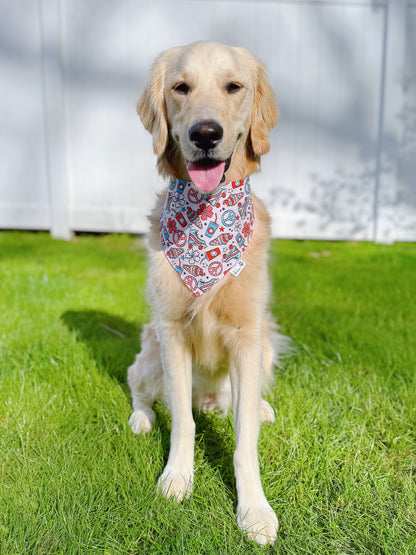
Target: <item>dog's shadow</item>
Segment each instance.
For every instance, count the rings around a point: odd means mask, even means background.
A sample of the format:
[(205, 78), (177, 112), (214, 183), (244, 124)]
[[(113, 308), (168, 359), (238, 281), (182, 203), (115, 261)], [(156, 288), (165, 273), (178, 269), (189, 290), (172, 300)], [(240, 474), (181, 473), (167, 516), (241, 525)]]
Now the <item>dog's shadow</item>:
[[(62, 313), (61, 318), (70, 331), (74, 332), (77, 341), (81, 341), (87, 348), (91, 356), (95, 361), (97, 368), (119, 382), (129, 401), (130, 393), (126, 382), (127, 368), (133, 363), (135, 356), (140, 350), (140, 336), (142, 325), (129, 322), (122, 318), (104, 311), (92, 310), (70, 310)], [(233, 456), (234, 438), (230, 417), (221, 418), (213, 413), (194, 410), (194, 416), (196, 427), (196, 443), (201, 449), (203, 458), (214, 471), (218, 472), (223, 482), (231, 491), (235, 491), (233, 468)], [(170, 441), (170, 414), (166, 406), (160, 402), (156, 402), (153, 407), (156, 415), (155, 428), (160, 432), (164, 463), (168, 460)]]
[(117, 380), (122, 386), (126, 383), (127, 367), (131, 365), (140, 347), (140, 339), (141, 325), (129, 322), (120, 317), (103, 311), (91, 310), (70, 310), (62, 313), (61, 318), (70, 331), (75, 333), (76, 340), (82, 342), (87, 348), (98, 369), (112, 378)]
[(218, 473), (222, 482), (232, 494), (235, 502), (236, 500), (236, 489), (234, 475), (233, 456), (235, 445), (234, 433), (231, 415), (222, 417), (210, 411), (195, 411), (194, 414), (196, 426), (196, 444), (202, 448), (204, 459), (214, 471)]

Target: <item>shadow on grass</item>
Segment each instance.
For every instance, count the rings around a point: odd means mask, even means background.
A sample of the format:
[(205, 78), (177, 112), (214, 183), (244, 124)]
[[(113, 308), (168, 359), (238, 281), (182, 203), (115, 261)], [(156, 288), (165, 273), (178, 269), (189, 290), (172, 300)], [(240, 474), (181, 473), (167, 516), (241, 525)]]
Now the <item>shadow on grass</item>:
[[(136, 354), (140, 349), (140, 339), (141, 325), (128, 322), (122, 318), (103, 311), (89, 310), (70, 310), (63, 313), (61, 318), (70, 331), (75, 333), (76, 338), (84, 343), (101, 371), (118, 380), (130, 400), (130, 394), (126, 381), (127, 369), (133, 362)], [(212, 469), (218, 472), (223, 482), (229, 490), (235, 493), (233, 462), (234, 438), (229, 418), (221, 419), (213, 413), (195, 410), (194, 415), (196, 426), (196, 443), (202, 450), (204, 459)], [(163, 402), (156, 402), (153, 407), (156, 415), (155, 427), (160, 433), (165, 465), (167, 463), (169, 452), (171, 423), (169, 410)]]
[(89, 310), (70, 310), (62, 313), (61, 318), (67, 327), (75, 334), (77, 339), (85, 344), (96, 362), (99, 369), (119, 381), (122, 385), (126, 383), (127, 368), (133, 363), (135, 355), (140, 349), (140, 339), (141, 325), (128, 322), (120, 317), (103, 311)]
[(235, 446), (234, 431), (229, 417), (221, 418), (213, 412), (207, 411), (195, 411), (194, 414), (196, 426), (196, 444), (202, 448), (204, 458), (212, 469), (217, 471), (223, 483), (232, 494), (234, 504), (235, 506), (237, 501), (233, 462), (233, 457)]

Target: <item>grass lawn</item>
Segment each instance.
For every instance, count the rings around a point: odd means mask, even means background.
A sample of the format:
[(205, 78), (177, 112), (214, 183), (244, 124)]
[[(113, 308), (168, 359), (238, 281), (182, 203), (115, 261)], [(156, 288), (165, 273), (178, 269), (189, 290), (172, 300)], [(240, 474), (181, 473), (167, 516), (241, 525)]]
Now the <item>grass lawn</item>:
[(231, 416), (223, 420), (211, 414), (196, 414), (195, 492), (181, 505), (155, 495), (156, 481), (166, 461), (169, 447), (169, 416), (164, 406), (158, 404), (156, 428), (144, 437), (133, 436), (127, 424), (131, 406), (125, 382), (126, 370), (139, 346), (139, 331), (150, 315), (144, 299), (146, 256), (140, 240), (129, 236), (81, 236), (71, 243), (54, 240), (44, 233), (1, 232), (0, 237), (0, 554), (119, 554), (196, 553), (200, 554), (269, 553), (416, 554), (416, 244), (385, 245), (282, 241), (273, 243), (271, 269), (275, 295), (272, 306), (284, 333), (293, 338), (297, 351), (276, 373), (276, 384), (269, 398), (278, 410), (276, 424), (262, 428), (259, 444), (262, 479), (266, 496), (280, 518), (280, 529), (275, 546), (263, 549), (247, 541), (235, 524), (236, 493), (232, 468), (233, 436)]

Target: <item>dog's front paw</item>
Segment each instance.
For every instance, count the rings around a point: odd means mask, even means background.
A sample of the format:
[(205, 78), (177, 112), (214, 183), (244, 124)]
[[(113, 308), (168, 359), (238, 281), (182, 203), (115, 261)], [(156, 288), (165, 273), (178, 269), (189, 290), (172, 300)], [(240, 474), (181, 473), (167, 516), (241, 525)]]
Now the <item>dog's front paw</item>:
[(154, 422), (155, 416), (153, 410), (147, 407), (141, 409), (136, 409), (131, 415), (129, 419), (129, 424), (134, 434), (146, 434), (152, 427)]
[(193, 486), (193, 477), (192, 473), (185, 474), (176, 471), (170, 468), (166, 467), (158, 481), (158, 490), (168, 499), (172, 498), (178, 501), (180, 501), (185, 498), (189, 497), (192, 492)]
[(256, 507), (249, 507), (239, 504), (237, 508), (237, 522), (240, 528), (245, 531), (249, 539), (255, 541), (261, 545), (273, 544), (276, 538), (279, 524), (276, 515), (268, 503), (264, 502)]

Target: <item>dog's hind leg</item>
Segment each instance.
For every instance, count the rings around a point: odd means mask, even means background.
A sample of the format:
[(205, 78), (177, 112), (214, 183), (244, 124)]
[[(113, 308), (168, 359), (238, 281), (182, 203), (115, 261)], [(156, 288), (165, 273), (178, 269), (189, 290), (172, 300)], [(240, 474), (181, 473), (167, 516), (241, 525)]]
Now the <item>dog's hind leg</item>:
[(142, 348), (141, 352), (137, 355), (134, 363), (129, 367), (127, 379), (130, 389), (132, 398), (133, 412), (128, 420), (132, 430), (135, 434), (146, 433), (152, 428), (155, 417), (152, 407), (153, 402), (157, 399), (163, 398), (163, 374), (160, 350), (160, 345), (154, 328), (151, 324), (144, 326), (141, 339)]

